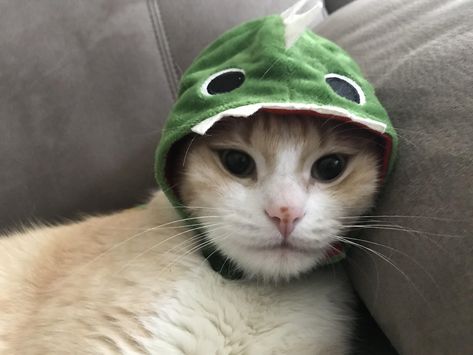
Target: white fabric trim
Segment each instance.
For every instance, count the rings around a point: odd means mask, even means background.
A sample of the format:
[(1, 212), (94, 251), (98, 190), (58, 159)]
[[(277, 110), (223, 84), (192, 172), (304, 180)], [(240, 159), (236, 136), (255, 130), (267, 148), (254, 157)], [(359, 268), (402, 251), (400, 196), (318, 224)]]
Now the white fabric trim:
[(216, 122), (225, 117), (248, 117), (261, 109), (282, 109), (298, 111), (306, 110), (321, 114), (335, 115), (347, 118), (354, 122), (359, 123), (371, 129), (381, 133), (385, 133), (387, 125), (384, 123), (370, 119), (357, 116), (342, 108), (334, 106), (323, 106), (314, 104), (296, 103), (259, 103), (255, 104), (251, 104), (229, 109), (221, 112), (204, 120), (198, 124), (191, 128), (192, 131), (200, 135), (204, 135)]
[(327, 15), (324, 6), (323, 0), (300, 0), (281, 14), (285, 28), (285, 45), (286, 49), (290, 48), (304, 32), (308, 28), (313, 27), (322, 22)]

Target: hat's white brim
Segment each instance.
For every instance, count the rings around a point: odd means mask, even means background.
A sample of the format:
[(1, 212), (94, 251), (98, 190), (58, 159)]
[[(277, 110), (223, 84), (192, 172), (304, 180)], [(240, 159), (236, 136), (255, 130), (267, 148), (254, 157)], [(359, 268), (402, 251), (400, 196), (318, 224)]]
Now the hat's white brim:
[(357, 116), (342, 108), (334, 106), (325, 106), (313, 104), (297, 103), (257, 103), (237, 107), (226, 110), (206, 119), (194, 126), (191, 130), (199, 135), (203, 135), (218, 121), (225, 117), (248, 117), (262, 109), (296, 111), (310, 111), (322, 115), (331, 115), (348, 119), (348, 120), (362, 125), (381, 134), (385, 133), (387, 125), (384, 123), (374, 120)]

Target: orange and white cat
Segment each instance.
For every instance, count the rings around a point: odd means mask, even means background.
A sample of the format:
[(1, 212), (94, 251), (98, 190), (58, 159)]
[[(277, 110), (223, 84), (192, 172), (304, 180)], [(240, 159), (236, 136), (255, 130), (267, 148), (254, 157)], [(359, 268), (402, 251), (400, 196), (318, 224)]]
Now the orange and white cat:
[[(250, 118), (222, 120), (206, 136), (190, 139), (177, 159), (177, 189), (190, 217), (184, 222), (160, 191), (145, 206), (61, 226), (41, 227), (6, 236), (0, 240), (0, 354), (190, 354), (194, 355), (233, 354), (318, 354), (335, 355), (348, 354), (352, 314), (350, 308), (351, 293), (344, 276), (338, 266), (318, 268), (335, 243), (343, 240), (344, 222), (367, 211), (372, 205), (378, 185), (379, 164), (375, 143), (351, 126), (311, 117), (288, 117), (259, 113)], [(237, 280), (226, 279), (210, 267), (199, 249), (210, 245), (245, 276)]]

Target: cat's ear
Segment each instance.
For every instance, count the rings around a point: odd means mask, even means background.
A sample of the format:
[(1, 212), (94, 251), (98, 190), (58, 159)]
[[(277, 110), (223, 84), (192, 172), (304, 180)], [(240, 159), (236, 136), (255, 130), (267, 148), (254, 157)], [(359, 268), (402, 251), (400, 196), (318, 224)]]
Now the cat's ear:
[(286, 49), (290, 48), (304, 32), (308, 28), (312, 27), (323, 21), (327, 14), (325, 9), (323, 0), (300, 0), (281, 14), (285, 28), (285, 45)]

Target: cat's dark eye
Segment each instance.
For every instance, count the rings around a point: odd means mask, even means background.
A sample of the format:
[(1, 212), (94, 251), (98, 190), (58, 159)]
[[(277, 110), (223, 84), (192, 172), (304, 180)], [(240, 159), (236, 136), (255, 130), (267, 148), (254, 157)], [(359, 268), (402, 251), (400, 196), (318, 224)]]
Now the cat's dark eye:
[(230, 150), (222, 150), (218, 152), (221, 161), (226, 170), (235, 176), (243, 178), (252, 176), (255, 170), (255, 163), (252, 157), (246, 153), (242, 151), (228, 149)]
[(245, 80), (245, 75), (244, 71), (240, 69), (233, 68), (221, 71), (210, 76), (205, 82), (202, 87), (202, 92), (206, 95), (215, 95), (230, 92), (238, 88), (242, 85)]
[(324, 182), (330, 182), (336, 179), (342, 175), (346, 167), (347, 163), (347, 158), (340, 154), (331, 154), (322, 157), (316, 161), (313, 165), (311, 169), (311, 174), (314, 179)]
[(365, 104), (365, 96), (360, 86), (355, 82), (351, 79), (342, 75), (336, 74), (329, 74), (324, 77), (326, 82), (337, 95), (354, 102), (358, 104)]

